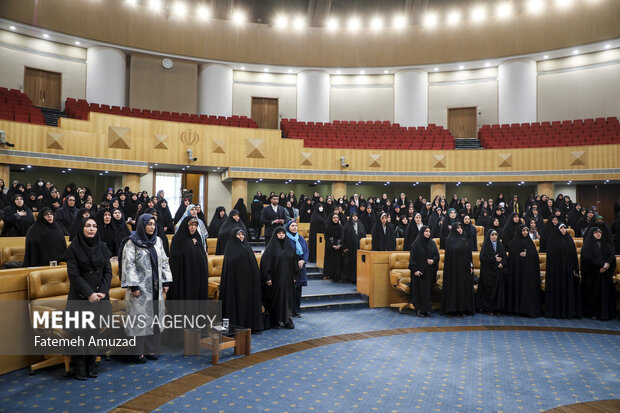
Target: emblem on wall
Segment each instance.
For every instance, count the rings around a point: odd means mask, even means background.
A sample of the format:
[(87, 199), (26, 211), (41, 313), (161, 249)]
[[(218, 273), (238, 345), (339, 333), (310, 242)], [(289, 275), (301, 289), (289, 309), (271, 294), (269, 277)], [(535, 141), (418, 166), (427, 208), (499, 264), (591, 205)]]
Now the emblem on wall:
[(180, 141), (186, 145), (190, 146), (194, 145), (198, 143), (200, 139), (198, 134), (197, 133), (197, 132), (192, 129), (187, 129), (181, 133), (179, 137)]

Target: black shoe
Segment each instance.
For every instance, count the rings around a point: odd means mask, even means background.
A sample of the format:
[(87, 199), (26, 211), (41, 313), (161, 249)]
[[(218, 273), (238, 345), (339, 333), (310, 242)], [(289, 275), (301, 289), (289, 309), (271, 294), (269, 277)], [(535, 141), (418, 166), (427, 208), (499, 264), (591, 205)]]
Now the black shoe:
[(96, 369), (92, 369), (94, 370), (89, 370), (88, 373), (88, 377), (93, 378), (94, 378), (98, 377), (98, 373)]
[(157, 355), (153, 354), (148, 354), (144, 356), (147, 358), (145, 359), (152, 360), (157, 360), (160, 358)]
[(280, 329), (280, 327), (279, 323), (277, 324), (273, 324), (272, 323), (271, 328), (276, 330)]
[(147, 361), (146, 357), (143, 355), (138, 355), (134, 356), (134, 362), (137, 364), (145, 364)]
[(285, 324), (285, 328), (288, 329), (294, 329), (295, 327), (295, 326), (293, 322), (289, 320), (289, 322)]
[(422, 315), (424, 315), (424, 317), (432, 317), (432, 314), (430, 312), (426, 312)]
[(301, 314), (297, 313), (296, 313), (292, 315), (293, 317), (297, 318), (301, 318), (302, 316)]
[(75, 379), (82, 381), (86, 381), (87, 379), (88, 378), (84, 375), (79, 374), (81, 373), (77, 373), (74, 375)]
[(338, 282), (334, 279), (331, 279), (332, 284), (333, 283), (334, 283)]

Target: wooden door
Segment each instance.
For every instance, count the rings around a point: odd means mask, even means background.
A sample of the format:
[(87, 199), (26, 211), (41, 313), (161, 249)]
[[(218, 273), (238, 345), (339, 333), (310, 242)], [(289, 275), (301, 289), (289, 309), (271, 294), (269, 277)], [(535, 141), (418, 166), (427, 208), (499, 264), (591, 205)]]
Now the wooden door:
[(278, 109), (278, 98), (272, 98), (252, 97), (252, 103), (251, 116), (253, 120), (257, 122), (259, 128), (272, 129), (278, 129), (279, 120)]
[(448, 128), (455, 138), (477, 138), (477, 107), (468, 107), (464, 108), (448, 108)]
[(600, 215), (604, 217), (605, 221), (611, 226), (616, 217), (614, 217), (614, 204), (618, 199), (620, 195), (620, 185), (599, 183), (600, 184), (586, 184), (577, 186), (577, 199), (586, 210), (591, 208), (592, 206), (596, 206)]
[(61, 73), (53, 72), (30, 68), (26, 67), (24, 75), (24, 92), (31, 100), (35, 106), (39, 106), (56, 109), (61, 109)]

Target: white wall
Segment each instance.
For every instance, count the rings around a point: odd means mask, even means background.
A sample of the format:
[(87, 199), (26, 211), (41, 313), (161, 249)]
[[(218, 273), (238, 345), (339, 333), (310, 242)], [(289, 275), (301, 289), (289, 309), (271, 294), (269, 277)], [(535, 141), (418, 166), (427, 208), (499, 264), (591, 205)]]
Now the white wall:
[(448, 108), (471, 107), (477, 107), (478, 111), (477, 122), (479, 127), (484, 124), (488, 124), (497, 123), (498, 117), (498, 107), (497, 80), (465, 80), (467, 81), (445, 82), (429, 83), (429, 123), (433, 123), (448, 128)]
[(386, 120), (392, 122), (394, 118), (394, 108), (393, 75), (361, 76), (331, 76), (330, 120)]
[(559, 194), (563, 194), (565, 196), (569, 196), (572, 201), (574, 202), (578, 201), (577, 199), (576, 190), (577, 192), (577, 187), (575, 184), (571, 185), (554, 184), (554, 197), (557, 197)]
[(86, 92), (86, 50), (81, 48), (62, 45), (5, 31), (0, 31), (0, 86), (10, 88), (18, 89), (23, 91), (24, 75), (25, 67), (61, 73), (61, 98), (63, 108), (66, 97), (85, 98)]
[(221, 173), (213, 173), (209, 172), (207, 180), (207, 210), (204, 215), (210, 220), (218, 206), (224, 206), (228, 212), (230, 210), (229, 206), (232, 205), (232, 195), (231, 188), (232, 184), (229, 182), (222, 182), (221, 177)]
[(251, 111), (252, 97), (278, 98), (279, 118), (296, 118), (297, 95), (296, 80), (296, 75), (287, 75), (264, 73), (256, 73), (239, 71), (235, 71), (233, 75), (233, 114), (235, 115), (251, 117)]
[(545, 72), (538, 72), (538, 121), (544, 121), (562, 120), (616, 116), (620, 116), (620, 63), (576, 70)]

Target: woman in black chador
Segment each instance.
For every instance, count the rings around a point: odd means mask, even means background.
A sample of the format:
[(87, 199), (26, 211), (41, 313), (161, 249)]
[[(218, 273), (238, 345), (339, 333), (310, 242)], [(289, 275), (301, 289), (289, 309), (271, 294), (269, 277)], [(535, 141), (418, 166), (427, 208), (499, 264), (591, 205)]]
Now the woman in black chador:
[(489, 230), (486, 235), (480, 251), (480, 275), (477, 294), (477, 307), (482, 311), (492, 315), (497, 314), (504, 310), (505, 302), (505, 282), (507, 271), (507, 264), (508, 260), (505, 248), (499, 240), (497, 231), (493, 230)]
[(315, 207), (310, 219), (309, 236), (309, 262), (316, 262), (316, 239), (317, 233), (323, 233), (325, 229), (325, 217), (324, 208), (323, 204), (319, 203)]
[(356, 283), (357, 265), (356, 266), (357, 251), (359, 248), (359, 243), (361, 239), (366, 237), (366, 231), (358, 216), (357, 212), (353, 212), (344, 227), (342, 236), (342, 240), (344, 259), (344, 266), (343, 270), (345, 280), (349, 282)]
[(422, 226), (415, 241), (414, 241), (410, 250), (410, 256), (409, 267), (411, 274), (411, 301), (419, 316), (427, 317), (431, 317), (431, 292), (436, 280), (436, 274), (440, 257), (437, 247), (431, 236), (431, 232), (430, 228), (426, 226)]
[[(97, 225), (94, 218), (89, 217), (81, 219), (81, 228), (76, 238), (70, 245), (65, 254), (65, 259), (67, 263), (67, 270), (70, 283), (70, 288), (68, 296), (67, 309), (76, 308), (75, 301), (82, 300), (87, 301), (92, 304), (109, 301), (109, 290), (111, 285), (112, 273), (111, 265), (109, 260), (110, 254), (106, 247), (99, 239), (97, 232)], [(98, 376), (95, 364), (96, 355), (76, 355), (71, 357), (72, 370), (76, 379), (85, 381), (89, 377), (94, 378)], [(93, 310), (101, 310), (103, 306), (99, 304), (99, 308), (93, 306)], [(89, 331), (91, 335), (97, 332)]]
[(539, 317), (541, 314), (541, 298), (542, 294), (541, 287), (539, 256), (533, 241), (529, 235), (529, 230), (524, 224), (518, 227), (517, 232), (511, 241), (509, 252), (509, 275), (506, 290), (506, 310), (511, 313), (533, 317)]
[(215, 211), (211, 220), (208, 227), (208, 232), (209, 238), (217, 238), (221, 227), (227, 219), (226, 212), (225, 208), (222, 206), (218, 206)]
[(450, 233), (446, 239), (446, 246), (443, 279), (441, 309), (444, 314), (455, 315), (473, 315), (474, 311), (474, 301), (472, 256), (472, 252), (469, 244), (463, 232), (462, 224), (457, 222), (452, 225)]
[(63, 230), (54, 220), (54, 216), (50, 208), (44, 207), (39, 213), (37, 221), (30, 228), (27, 233), (25, 243), (25, 252), (23, 262), (23, 267), (47, 266), (53, 261), (60, 261), (67, 248)]
[(170, 266), (173, 278), (173, 282), (170, 286), (166, 299), (177, 300), (208, 300), (208, 258), (202, 243), (202, 239), (197, 230), (199, 224), (197, 218), (192, 216), (187, 216), (181, 223), (178, 230), (172, 239), (170, 251)]
[(379, 221), (374, 226), (372, 233), (372, 251), (396, 251), (396, 239), (394, 229), (391, 223), (388, 222), (388, 216), (384, 211), (380, 216)]
[(566, 225), (562, 223), (553, 229), (547, 247), (545, 302), (545, 317), (562, 318), (580, 318), (582, 314), (582, 303), (578, 259), (575, 245), (573, 239), (567, 232)]
[(440, 249), (446, 249), (446, 240), (455, 224), (458, 222), (456, 209), (450, 208), (440, 228)]
[(331, 213), (331, 218), (325, 226), (324, 234), (325, 238), (324, 272), (324, 276), (331, 279), (334, 282), (344, 282), (343, 274), (343, 259), (342, 252), (343, 248), (342, 241), (342, 233), (343, 231), (338, 212)]
[(232, 231), (232, 236), (226, 247), (223, 263), (220, 288), (220, 298), (222, 302), (222, 314), (224, 318), (228, 318), (231, 324), (251, 329), (253, 331), (259, 331), (263, 329), (260, 271), (254, 254), (247, 240), (245, 231), (236, 226)]
[(282, 226), (275, 228), (274, 233), (261, 258), (261, 273), (263, 282), (265, 286), (265, 293), (270, 320), (272, 328), (279, 328), (282, 322), (287, 329), (294, 329), (294, 324), (291, 318), (293, 312), (295, 292), (295, 283), (298, 273), (298, 262), (296, 253), (291, 244), (287, 239), (285, 230)]
[(614, 319), (616, 303), (614, 281), (613, 282), (614, 271), (616, 267), (616, 258), (610, 243), (605, 241), (601, 229), (597, 227), (593, 227), (588, 232), (584, 241), (581, 253), (582, 292), (583, 302), (583, 312), (584, 316), (606, 321)]
[(31, 210), (24, 205), (24, 197), (20, 194), (15, 194), (10, 205), (6, 206), (0, 215), (4, 219), (4, 224), (2, 228), (1, 237), (25, 236), (27, 234), (28, 230), (34, 223), (34, 217)]
[(408, 225), (406, 233), (404, 239), (403, 251), (407, 251), (410, 250), (412, 245), (417, 238), (419, 232), (423, 225), (422, 217), (420, 213), (415, 213), (414, 217)]
[[(246, 227), (241, 219), (241, 215), (236, 209), (232, 209), (228, 217), (225, 221), (220, 228), (217, 238), (216, 248), (215, 255), (222, 255), (225, 253), (225, 249), (228, 243), (234, 236), (232, 232), (232, 228), (238, 227), (242, 229), (245, 234), (249, 233), (248, 232)], [(249, 239), (245, 241), (249, 243)]]

